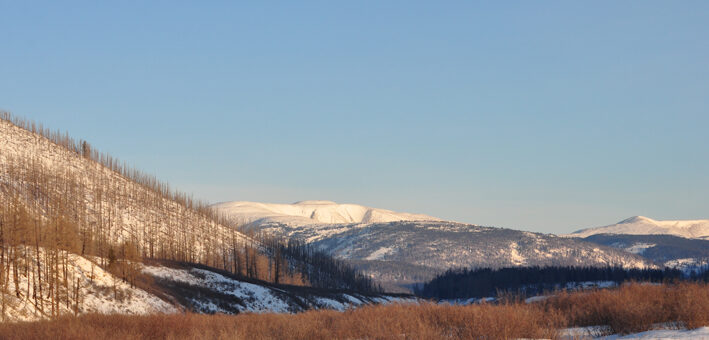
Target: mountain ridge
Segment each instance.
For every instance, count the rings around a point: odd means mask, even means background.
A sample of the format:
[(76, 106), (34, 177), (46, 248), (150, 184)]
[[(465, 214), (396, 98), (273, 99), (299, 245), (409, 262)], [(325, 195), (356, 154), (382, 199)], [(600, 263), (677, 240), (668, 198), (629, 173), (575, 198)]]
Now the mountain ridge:
[[(168, 184), (99, 152), (84, 141), (72, 139), (68, 134), (51, 131), (33, 122), (14, 117), (0, 110), (0, 302), (0, 320), (32, 320), (69, 314), (100, 313), (144, 314), (177, 312), (186, 309), (203, 313), (253, 311), (299, 311), (314, 308), (339, 308), (366, 303), (383, 303), (390, 300), (367, 286), (368, 279), (341, 263), (310, 249), (288, 247), (273, 240), (243, 234), (205, 204), (171, 188)], [(155, 277), (156, 272), (145, 262), (164, 261), (181, 264), (181, 271), (169, 271), (189, 278), (188, 282), (174, 282), (174, 277)], [(372, 296), (348, 303), (353, 294)]]
[[(615, 265), (636, 268), (656, 266), (652, 261), (621, 250), (580, 240), (539, 233), (492, 227), (486, 227), (437, 219), (431, 221), (430, 216), (411, 214), (394, 216), (393, 221), (365, 223), (360, 219), (350, 223), (329, 223), (308, 218), (273, 218), (267, 210), (229, 209), (229, 202), (212, 206), (230, 221), (244, 223), (244, 229), (302, 241), (341, 259), (348, 261), (389, 288), (406, 286), (429, 280), (435, 275), (452, 267), (488, 267), (552, 265), (571, 266), (598, 266)], [(247, 207), (260, 206), (258, 202), (248, 202)], [(332, 206), (333, 202), (326, 201), (317, 205)], [(238, 207), (244, 201), (237, 201), (231, 203)], [(301, 214), (306, 215), (314, 211), (306, 211)], [(420, 217), (406, 220), (409, 216)]]
[(639, 235), (670, 235), (693, 239), (700, 239), (709, 240), (709, 220), (656, 220), (643, 216), (634, 216), (613, 224), (604, 226), (581, 229), (563, 236), (584, 238), (598, 234), (616, 234)]
[(340, 204), (332, 201), (320, 200), (306, 200), (290, 204), (274, 203), (266, 203), (247, 201), (238, 201), (224, 202), (213, 204), (214, 208), (233, 222), (243, 224), (249, 224), (280, 223), (290, 225), (296, 225), (311, 224), (315, 225), (349, 223), (383, 223), (397, 221), (441, 221), (441, 219), (423, 214), (414, 214), (364, 206), (356, 204)]

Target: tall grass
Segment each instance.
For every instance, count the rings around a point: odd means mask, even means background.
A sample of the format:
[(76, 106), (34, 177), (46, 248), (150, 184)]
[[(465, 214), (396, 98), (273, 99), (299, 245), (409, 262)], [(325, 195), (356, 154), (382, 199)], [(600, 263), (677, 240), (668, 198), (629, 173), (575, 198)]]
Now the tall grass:
[(76, 318), (68, 317), (43, 322), (8, 324), (0, 325), (0, 337), (11, 339), (234, 339), (439, 339), (471, 339), (550, 338), (555, 336), (559, 321), (552, 315), (541, 313), (535, 307), (522, 305), (498, 306), (488, 305), (459, 307), (438, 305), (426, 303), (419, 305), (368, 306), (344, 312), (328, 311), (312, 311), (293, 315), (283, 314), (205, 315), (191, 314), (140, 316), (104, 315), (88, 315)]
[(627, 284), (617, 289), (603, 290), (598, 290), (587, 293), (580, 292), (572, 293), (562, 292), (540, 303), (540, 307), (544, 310), (561, 312), (565, 317), (568, 325), (575, 326), (608, 325), (614, 333), (628, 333), (649, 330), (654, 324), (665, 323), (673, 323), (678, 327), (695, 328), (709, 325), (709, 286), (705, 283), (684, 283), (668, 285)]
[(344, 312), (328, 311), (311, 311), (294, 315), (284, 314), (201, 315), (191, 314), (139, 316), (95, 315), (62, 318), (31, 323), (12, 323), (0, 324), (0, 338), (5, 339), (282, 339), (481, 339), (556, 338), (560, 328), (607, 324), (614, 333), (627, 333), (647, 330), (657, 323), (668, 323), (681, 327), (694, 328), (709, 325), (709, 288), (707, 284), (681, 283), (674, 285), (655, 285), (629, 284), (616, 289), (566, 293), (560, 292), (553, 297), (537, 303), (528, 304), (510, 299), (506, 303), (463, 306), (438, 305), (430, 303), (407, 305), (368, 306)]

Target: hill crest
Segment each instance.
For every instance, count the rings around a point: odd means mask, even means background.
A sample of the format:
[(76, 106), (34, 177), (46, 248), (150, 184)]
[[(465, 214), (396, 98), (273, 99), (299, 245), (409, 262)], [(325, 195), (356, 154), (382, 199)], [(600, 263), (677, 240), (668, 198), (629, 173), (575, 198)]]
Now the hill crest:
[(617, 234), (640, 235), (671, 235), (693, 239), (709, 239), (709, 220), (656, 220), (642, 216), (634, 216), (617, 223), (605, 226), (589, 228), (578, 230), (565, 236), (585, 238), (592, 235), (601, 234)]

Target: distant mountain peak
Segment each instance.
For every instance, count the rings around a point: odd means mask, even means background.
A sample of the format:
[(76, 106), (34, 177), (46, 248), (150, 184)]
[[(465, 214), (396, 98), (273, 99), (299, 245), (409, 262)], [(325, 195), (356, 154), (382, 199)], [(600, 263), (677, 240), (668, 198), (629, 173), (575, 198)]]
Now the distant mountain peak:
[(288, 204), (266, 203), (242, 201), (238, 201), (219, 203), (211, 206), (234, 222), (241, 224), (266, 224), (273, 223), (289, 225), (343, 224), (358, 224), (381, 223), (403, 221), (441, 221), (441, 219), (423, 214), (413, 214), (363, 206), (356, 204), (342, 204), (326, 200), (307, 200)]
[(323, 200), (302, 200), (304, 201), (299, 201), (292, 204), (297, 205), (336, 205), (339, 203), (333, 202), (335, 201)]
[(634, 216), (623, 220), (617, 223), (618, 224), (641, 223), (654, 222), (656, 221), (652, 219), (644, 216), (641, 216), (637, 215), (639, 216)]
[(709, 239), (709, 220), (656, 220), (642, 216), (633, 216), (615, 224), (578, 230), (571, 234), (567, 235), (573, 237), (586, 237), (598, 234), (617, 234), (640, 235), (672, 235), (686, 238), (705, 239)]

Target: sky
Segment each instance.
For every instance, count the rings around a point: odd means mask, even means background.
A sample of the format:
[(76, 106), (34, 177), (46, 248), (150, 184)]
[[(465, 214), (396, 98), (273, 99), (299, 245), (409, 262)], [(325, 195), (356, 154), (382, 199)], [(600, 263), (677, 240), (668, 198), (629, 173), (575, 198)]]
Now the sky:
[(561, 234), (585, 227), (611, 224), (636, 214), (659, 219), (709, 219), (709, 2), (703, 1), (484, 1), (221, 2), (220, 1), (0, 1), (0, 109), (71, 134), (207, 202), (242, 200), (283, 203), (320, 199), (431, 215), (461, 222)]

